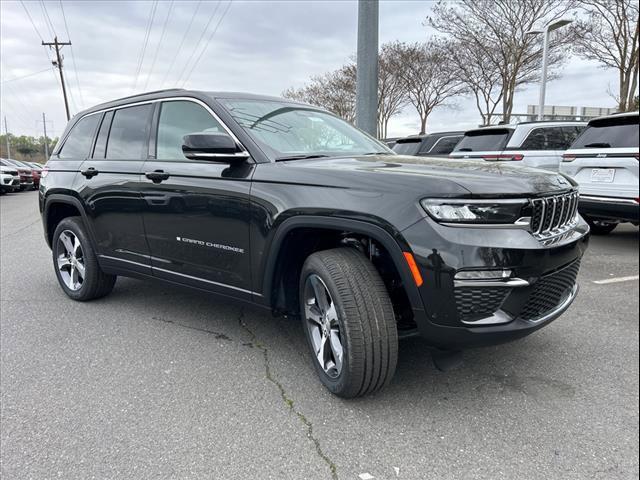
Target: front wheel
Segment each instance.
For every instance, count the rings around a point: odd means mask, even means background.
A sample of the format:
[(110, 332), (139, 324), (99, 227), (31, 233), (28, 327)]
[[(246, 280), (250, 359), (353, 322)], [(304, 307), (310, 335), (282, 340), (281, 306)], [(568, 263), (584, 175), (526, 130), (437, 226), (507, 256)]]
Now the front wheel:
[(53, 263), (58, 280), (65, 293), (74, 300), (85, 301), (102, 297), (111, 292), (116, 280), (116, 276), (106, 274), (101, 270), (82, 221), (81, 217), (69, 217), (62, 220), (58, 225), (53, 235), (52, 244)]
[(595, 235), (606, 235), (610, 233), (617, 227), (618, 223), (607, 222), (603, 220), (596, 219), (592, 219), (587, 217), (585, 219), (589, 225), (592, 233)]
[(300, 281), (300, 293), (301, 315), (307, 339), (312, 352), (315, 369), (322, 383), (333, 393), (342, 397), (357, 397), (377, 391), (390, 382), (395, 371), (398, 352), (398, 337), (393, 307), (383, 281), (374, 266), (358, 251), (348, 248), (339, 248), (314, 253), (308, 257), (303, 266)]

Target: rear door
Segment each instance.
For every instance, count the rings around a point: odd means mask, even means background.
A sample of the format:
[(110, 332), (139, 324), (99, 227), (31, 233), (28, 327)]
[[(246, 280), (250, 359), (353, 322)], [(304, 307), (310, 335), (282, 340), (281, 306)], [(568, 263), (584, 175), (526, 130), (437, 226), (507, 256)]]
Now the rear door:
[(185, 99), (169, 99), (157, 105), (150, 158), (144, 165), (144, 171), (150, 178), (143, 176), (142, 194), (145, 204), (144, 222), (155, 276), (193, 286), (249, 299), (251, 295), (249, 236), (250, 211), (249, 206), (250, 180), (255, 166), (251, 160), (239, 165), (188, 159), (181, 153), (183, 135), (200, 132), (228, 132), (210, 108), (200, 101)]
[[(98, 134), (90, 157), (82, 163), (78, 178), (81, 183), (79, 190), (91, 217), (101, 263), (151, 275), (149, 252), (142, 221), (142, 213), (144, 205), (140, 192), (140, 173), (148, 152), (150, 126), (153, 104), (147, 104), (125, 107), (93, 115), (99, 126)], [(66, 145), (62, 150), (63, 155)]]
[(618, 117), (610, 117), (597, 121), (593, 121), (565, 154), (562, 171), (573, 177), (579, 184), (581, 195), (606, 196), (634, 199), (638, 197), (639, 179), (639, 131), (637, 115), (622, 115)]

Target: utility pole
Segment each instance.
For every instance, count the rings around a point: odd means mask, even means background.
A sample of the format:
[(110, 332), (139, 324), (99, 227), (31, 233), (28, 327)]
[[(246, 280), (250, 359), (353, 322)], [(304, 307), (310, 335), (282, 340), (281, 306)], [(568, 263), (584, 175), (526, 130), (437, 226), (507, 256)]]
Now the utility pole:
[(356, 126), (374, 137), (377, 136), (378, 75), (378, 29), (379, 7), (378, 0), (359, 0), (358, 5), (357, 67), (356, 90)]
[(70, 119), (70, 114), (67, 96), (65, 83), (63, 73), (63, 57), (60, 53), (60, 47), (68, 45), (70, 46), (72, 42), (59, 42), (56, 35), (53, 42), (42, 42), (43, 46), (55, 47), (56, 57), (57, 59), (52, 62), (53, 65), (58, 68), (61, 82), (63, 95), (64, 99), (67, 121), (71, 120)]
[(7, 158), (11, 158), (10, 147), (10, 142), (8, 130), (7, 125), (6, 115), (4, 117), (5, 134), (6, 140), (7, 154)]
[(46, 121), (45, 114), (43, 111), (42, 116), (43, 121), (44, 139), (45, 159), (45, 163), (49, 158), (49, 151), (47, 134), (46, 127)]

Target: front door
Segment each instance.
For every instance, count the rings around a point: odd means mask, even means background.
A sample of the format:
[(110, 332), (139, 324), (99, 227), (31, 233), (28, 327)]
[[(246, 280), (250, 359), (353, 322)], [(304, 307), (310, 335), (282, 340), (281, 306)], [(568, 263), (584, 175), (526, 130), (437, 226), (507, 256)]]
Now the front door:
[(200, 132), (225, 132), (224, 127), (209, 108), (197, 100), (166, 100), (157, 106), (155, 128), (155, 143), (152, 134), (151, 157), (144, 163), (142, 178), (142, 197), (145, 203), (144, 222), (154, 275), (162, 278), (243, 298), (250, 299), (249, 200), (251, 178), (254, 168), (252, 161), (233, 166), (211, 161), (189, 160), (181, 153), (183, 135)]

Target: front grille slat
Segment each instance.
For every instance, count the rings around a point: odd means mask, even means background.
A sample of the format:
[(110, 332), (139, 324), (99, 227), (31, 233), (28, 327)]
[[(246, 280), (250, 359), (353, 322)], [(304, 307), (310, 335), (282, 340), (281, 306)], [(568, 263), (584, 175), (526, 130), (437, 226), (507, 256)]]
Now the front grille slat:
[(566, 194), (558, 195), (535, 199), (531, 201), (532, 210), (531, 227), (531, 231), (533, 235), (540, 239), (544, 239), (558, 235), (567, 231), (573, 227), (578, 205), (579, 195), (575, 190)]

